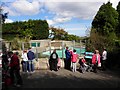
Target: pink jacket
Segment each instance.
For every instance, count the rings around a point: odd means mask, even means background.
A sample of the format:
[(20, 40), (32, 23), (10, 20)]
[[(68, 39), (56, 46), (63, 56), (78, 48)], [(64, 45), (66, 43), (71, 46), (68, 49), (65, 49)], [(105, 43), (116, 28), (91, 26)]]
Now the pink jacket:
[(78, 54), (74, 53), (72, 53), (71, 61), (74, 62), (76, 62), (78, 58)]
[(61, 66), (61, 62), (59, 57), (58, 60), (57, 66)]
[[(97, 56), (95, 53), (92, 57), (92, 64), (96, 64)], [(100, 55), (98, 53), (98, 64), (101, 63), (100, 60)]]

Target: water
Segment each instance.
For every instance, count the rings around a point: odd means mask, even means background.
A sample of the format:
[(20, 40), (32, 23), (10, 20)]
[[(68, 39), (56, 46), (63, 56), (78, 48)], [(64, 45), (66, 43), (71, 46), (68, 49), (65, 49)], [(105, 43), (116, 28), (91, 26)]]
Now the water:
[[(76, 53), (80, 55), (81, 54), (85, 53), (85, 48), (73, 48), (76, 49)], [(57, 55), (58, 53), (59, 58), (62, 58), (62, 50), (56, 50)], [(49, 51), (44, 52), (41, 54), (46, 55), (50, 56), (50, 51)], [(65, 49), (63, 50), (64, 56), (63, 56), (65, 59)], [(51, 51), (52, 53), (53, 51), (54, 50)]]

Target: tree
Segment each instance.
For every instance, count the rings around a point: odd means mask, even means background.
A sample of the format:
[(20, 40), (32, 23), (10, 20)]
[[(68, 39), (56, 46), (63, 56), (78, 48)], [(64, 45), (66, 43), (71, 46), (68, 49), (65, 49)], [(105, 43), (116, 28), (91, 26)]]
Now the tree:
[(0, 24), (4, 23), (6, 21), (4, 20), (8, 18), (8, 12), (6, 13), (2, 13), (3, 9), (2, 8), (3, 3), (0, 7)]
[(118, 24), (116, 33), (119, 39), (120, 39), (120, 0), (117, 6), (117, 10), (116, 10), (118, 13), (119, 14), (118, 19)]
[(117, 24), (118, 26), (118, 14), (116, 10), (112, 7), (112, 3), (108, 2), (107, 4), (103, 4), (100, 8), (95, 17), (93, 21), (92, 22), (92, 28), (95, 28), (97, 32), (98, 32), (102, 35), (106, 35), (104, 36), (108, 35), (109, 36), (112, 31), (113, 33), (116, 29)]
[(53, 40), (65, 40), (65, 35), (68, 34), (65, 30), (64, 32), (64, 29), (60, 28), (56, 28), (52, 26), (48, 29), (52, 31), (52, 33), (50, 33), (50, 36), (53, 36)]
[(46, 20), (27, 20), (29, 21), (20, 22), (16, 21), (18, 22), (8, 23), (3, 24), (2, 33), (4, 39), (10, 35), (10, 37), (9, 38), (13, 36), (16, 37), (22, 38), (23, 40), (23, 38), (26, 39), (38, 39), (36, 40), (43, 39), (47, 39), (49, 34), (49, 32), (48, 27), (49, 29), (48, 24)]
[[(112, 3), (108, 2), (108, 3), (102, 5), (96, 15), (92, 22), (92, 27), (90, 36), (90, 40), (92, 43), (91, 42), (92, 46), (92, 47), (100, 49), (102, 47), (107, 47), (111, 50), (115, 49), (114, 48), (113, 46), (115, 45), (114, 39), (118, 38), (116, 37), (116, 33), (114, 32), (116, 32), (116, 28), (118, 24), (118, 14), (116, 10), (112, 7)], [(109, 48), (108, 46), (107, 42), (108, 44), (109, 42)], [(94, 34), (94, 39), (93, 37)], [(100, 44), (103, 43), (105, 44)], [(96, 39), (98, 40), (95, 40)]]

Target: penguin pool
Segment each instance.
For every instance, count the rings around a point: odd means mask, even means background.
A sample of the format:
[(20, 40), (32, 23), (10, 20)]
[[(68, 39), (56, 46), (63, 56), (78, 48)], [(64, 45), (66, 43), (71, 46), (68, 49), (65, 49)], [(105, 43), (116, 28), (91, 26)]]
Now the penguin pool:
[[(65, 49), (61, 50), (63, 49), (58, 50), (57, 48), (56, 50), (57, 55), (58, 53), (59, 58), (65, 58)], [(77, 54), (79, 54), (80, 55), (85, 53), (85, 48), (79, 48), (75, 47), (72, 49), (75, 49)], [(41, 54), (45, 55), (50, 56), (50, 51), (46, 51)], [(53, 51), (54, 50), (51, 50), (51, 54)]]

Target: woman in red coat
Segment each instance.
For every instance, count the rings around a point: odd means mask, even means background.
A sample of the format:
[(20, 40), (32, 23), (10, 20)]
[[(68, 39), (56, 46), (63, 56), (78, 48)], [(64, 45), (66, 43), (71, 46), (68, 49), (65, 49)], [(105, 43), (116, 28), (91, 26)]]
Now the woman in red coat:
[(101, 57), (98, 50), (95, 50), (95, 52), (92, 57), (93, 70), (96, 74), (97, 72), (97, 66), (101, 63), (100, 58)]

